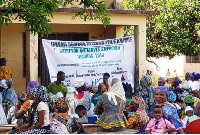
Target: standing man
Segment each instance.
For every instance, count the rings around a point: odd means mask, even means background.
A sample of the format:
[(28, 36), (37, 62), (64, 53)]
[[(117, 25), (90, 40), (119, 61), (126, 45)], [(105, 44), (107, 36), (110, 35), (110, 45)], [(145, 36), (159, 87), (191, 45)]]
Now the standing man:
[(99, 84), (98, 89), (98, 93), (102, 95), (104, 92), (108, 91), (109, 86), (108, 85), (108, 80), (110, 76), (110, 74), (108, 73), (104, 73), (103, 76), (103, 82)]
[(57, 80), (56, 81), (49, 84), (48, 89), (48, 93), (55, 95), (56, 93), (61, 92), (64, 96), (65, 98), (68, 92), (68, 89), (66, 85), (61, 81), (64, 81), (65, 79), (65, 73), (63, 71), (59, 71), (57, 74)]

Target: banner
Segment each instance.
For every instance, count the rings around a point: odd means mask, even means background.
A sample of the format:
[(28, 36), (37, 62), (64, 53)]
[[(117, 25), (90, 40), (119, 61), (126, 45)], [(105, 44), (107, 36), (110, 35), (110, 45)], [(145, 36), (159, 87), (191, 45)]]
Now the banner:
[(134, 36), (129, 36), (131, 37), (127, 37), (112, 39), (93, 41), (68, 41), (50, 40), (42, 39), (42, 43), (44, 48), (45, 53), (49, 70), (51, 81), (56, 81), (58, 71), (62, 71), (65, 72), (66, 78), (66, 83), (72, 83), (74, 79), (80, 77), (84, 79), (88, 86), (92, 86), (96, 87), (100, 83), (102, 82), (103, 77), (103, 73), (109, 73), (112, 77), (116, 76), (121, 78), (122, 73), (127, 72), (131, 72), (134, 77), (135, 57), (135, 47)]

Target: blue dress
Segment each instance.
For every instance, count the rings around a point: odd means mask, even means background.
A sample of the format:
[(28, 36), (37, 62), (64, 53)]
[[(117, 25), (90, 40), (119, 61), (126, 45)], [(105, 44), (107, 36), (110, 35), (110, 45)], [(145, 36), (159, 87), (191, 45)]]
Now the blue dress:
[(115, 131), (115, 128), (121, 128), (123, 129), (128, 124), (125, 116), (123, 112), (124, 111), (126, 102), (122, 100), (121, 101), (117, 101), (117, 105), (114, 105), (114, 102), (108, 100), (108, 96), (106, 94), (102, 94), (98, 101), (98, 102), (94, 110), (95, 113), (98, 114), (98, 108), (99, 110), (102, 106), (103, 112), (99, 118), (96, 122), (102, 130), (103, 129), (109, 130), (111, 131)]

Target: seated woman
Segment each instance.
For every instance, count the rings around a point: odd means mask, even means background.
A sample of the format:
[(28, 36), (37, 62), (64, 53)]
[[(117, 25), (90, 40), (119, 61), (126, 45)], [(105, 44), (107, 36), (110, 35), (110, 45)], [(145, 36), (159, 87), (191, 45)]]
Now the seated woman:
[(22, 134), (47, 134), (51, 133), (49, 118), (49, 109), (47, 101), (47, 92), (46, 87), (42, 86), (36, 86), (30, 89), (29, 98), (29, 99), (34, 101), (33, 102), (31, 109), (31, 113), (29, 117), (29, 123), (26, 124), (21, 126), (22, 127), (16, 127), (15, 130), (17, 133)]
[(100, 116), (98, 120), (96, 122), (99, 127), (98, 131), (109, 132), (120, 131), (124, 129), (127, 124), (127, 122), (126, 118), (123, 113), (125, 106), (126, 103), (125, 94), (122, 84), (119, 80), (119, 79), (114, 78), (112, 83), (109, 81), (110, 82), (109, 89), (110, 87), (109, 92), (107, 92), (103, 93), (98, 101), (96, 106), (94, 110), (95, 114), (100, 114)]
[(138, 131), (139, 131), (143, 129), (146, 122), (148, 122), (149, 118), (146, 112), (145, 105), (145, 103), (142, 97), (140, 97), (134, 96), (130, 105), (131, 105), (130, 108), (131, 111), (136, 113), (132, 114), (129, 114), (128, 117), (128, 123), (129, 123), (127, 127), (126, 128), (130, 129), (134, 129)]
[(68, 121), (69, 116), (68, 115), (68, 104), (64, 97), (63, 98), (63, 94), (60, 92), (59, 92), (55, 95), (54, 100), (55, 100), (54, 107), (54, 111), (56, 112), (51, 113), (50, 119), (50, 123), (52, 131), (51, 133), (54, 134), (69, 134), (69, 133), (66, 126)]
[(157, 87), (155, 94), (155, 98), (156, 104), (162, 106), (163, 112), (163, 117), (169, 121), (174, 125), (176, 130), (179, 134), (183, 134), (183, 124), (181, 120), (178, 115), (176, 108), (174, 105), (168, 102), (167, 103), (168, 94), (169, 96), (169, 91), (167, 87), (163, 86), (158, 86), (160, 87)]

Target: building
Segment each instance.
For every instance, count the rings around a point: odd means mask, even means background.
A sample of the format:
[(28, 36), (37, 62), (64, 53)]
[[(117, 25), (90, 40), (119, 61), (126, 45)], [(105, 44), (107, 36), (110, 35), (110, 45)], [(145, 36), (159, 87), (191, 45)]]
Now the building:
[[(77, 11), (77, 8), (59, 8), (58, 12), (54, 13), (54, 17), (51, 21), (50, 26), (53, 33), (46, 38), (50, 39), (71, 40), (96, 40), (114, 38), (119, 37), (123, 37), (123, 26), (134, 26), (135, 30), (136, 53), (136, 75), (137, 85), (142, 75), (146, 74), (146, 16), (151, 15), (155, 15), (159, 12), (143, 11), (136, 11), (122, 10), (112, 9), (107, 11), (110, 16), (111, 20), (109, 27), (104, 28), (101, 22), (97, 21), (84, 21), (78, 17), (74, 21), (72, 18), (73, 13)], [(45, 58), (40, 41), (41, 38), (40, 35), (34, 35), (24, 29), (24, 22), (14, 21), (13, 23), (8, 25), (9, 26), (4, 25), (1, 29), (0, 40), (0, 57), (5, 57), (7, 60), (7, 65), (12, 68), (14, 85), (13, 86), (16, 92), (24, 91), (25, 93), (27, 83), (30, 81), (37, 80), (43, 85), (47, 85), (48, 73), (47, 67), (45, 63)]]

